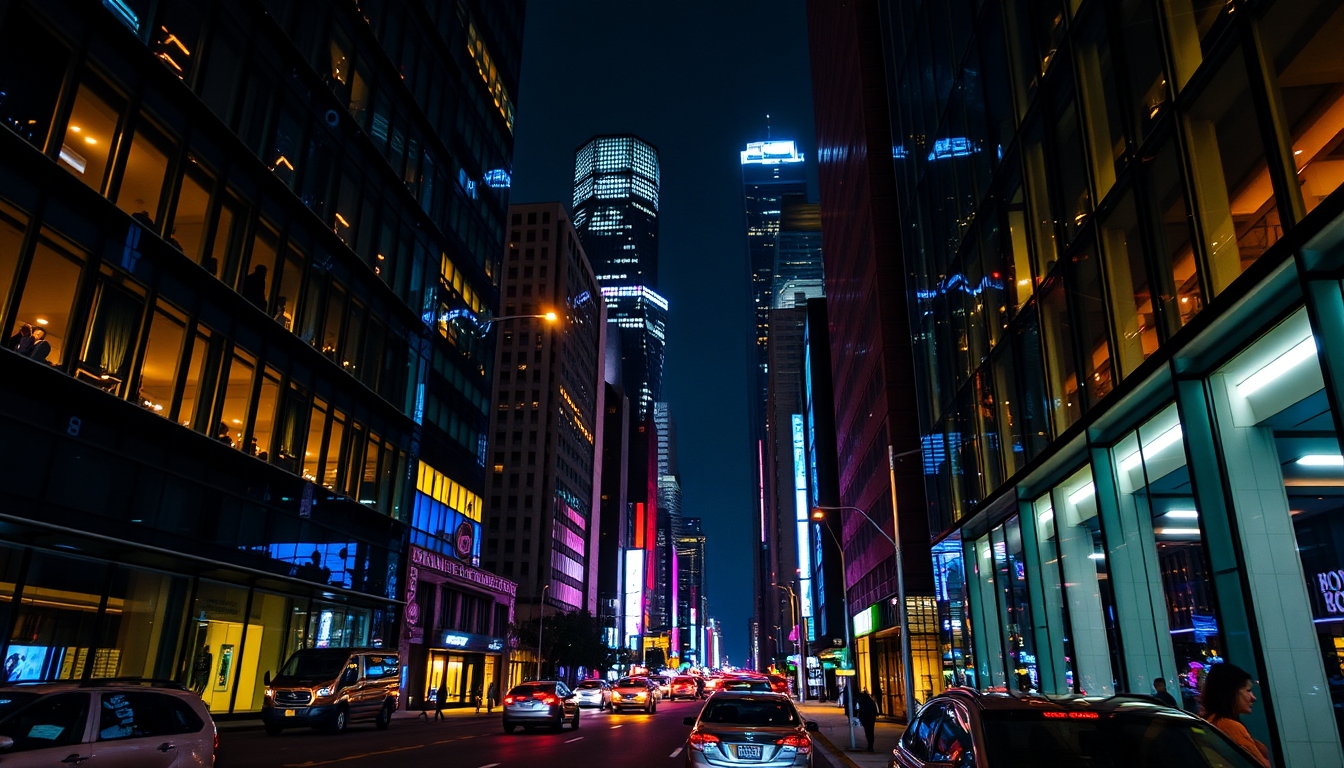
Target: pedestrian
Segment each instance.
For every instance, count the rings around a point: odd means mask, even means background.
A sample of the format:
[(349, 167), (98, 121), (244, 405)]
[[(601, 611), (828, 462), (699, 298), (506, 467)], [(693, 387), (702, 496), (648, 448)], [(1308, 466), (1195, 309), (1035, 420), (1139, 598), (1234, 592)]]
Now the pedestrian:
[(702, 676), (696, 676), (695, 679), (696, 699), (702, 699), (705, 697), (705, 683)]
[(266, 285), (267, 269), (265, 265), (258, 264), (254, 267), (253, 271), (244, 278), (241, 291), (242, 296), (265, 311), (266, 305)]
[(208, 643), (200, 649), (193, 662), (191, 688), (196, 694), (201, 695), (205, 689), (212, 667), (213, 658)]
[(861, 690), (855, 697), (854, 716), (861, 722), (867, 741), (867, 752), (874, 752), (874, 738), (875, 724), (878, 713), (876, 703), (866, 690)]
[(1154, 691), (1154, 697), (1161, 701), (1167, 706), (1174, 708), (1179, 708), (1175, 698), (1168, 692), (1165, 679), (1161, 677), (1156, 677), (1153, 682)]
[(1270, 768), (1269, 752), (1266, 745), (1253, 738), (1240, 720), (1240, 716), (1250, 714), (1256, 697), (1252, 691), (1253, 681), (1249, 673), (1234, 665), (1224, 662), (1211, 667), (1204, 680), (1201, 696), (1201, 716), (1257, 759), (1258, 764), (1264, 768)]
[(479, 711), (483, 703), (482, 689), (480, 685), (478, 684), (472, 693), (473, 703), (475, 707), (475, 714), (479, 714)]
[(876, 710), (879, 715), (881, 714), (882, 690), (879, 683), (875, 681), (872, 696)]
[(491, 714), (493, 712), (493, 708), (498, 701), (498, 682), (493, 679), (487, 689), (487, 714)]
[(435, 721), (445, 719), (442, 710), (446, 702), (448, 696), (448, 692), (446, 680), (446, 674), (441, 679), (439, 686), (437, 690), (435, 706)]
[(847, 709), (848, 693), (849, 687), (847, 681), (842, 683), (840, 693), (838, 698), (840, 709)]
[(11, 349), (26, 357), (30, 355), (33, 343), (32, 334), (33, 328), (31, 324), (27, 323), (23, 323), (19, 327), (15, 334), (10, 337), (7, 346)]
[(41, 327), (33, 329), (31, 334), (32, 344), (27, 356), (39, 362), (45, 362), (51, 350), (51, 345), (46, 339), (46, 329)]

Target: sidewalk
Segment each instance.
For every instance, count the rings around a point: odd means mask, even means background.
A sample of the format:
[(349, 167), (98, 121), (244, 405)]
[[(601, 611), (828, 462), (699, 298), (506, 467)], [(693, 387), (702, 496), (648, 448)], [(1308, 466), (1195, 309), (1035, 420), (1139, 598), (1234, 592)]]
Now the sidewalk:
[[(491, 714), (487, 714), (483, 707), (478, 715), (474, 708), (469, 706), (442, 709), (443, 717), (451, 721), (465, 719), (493, 720), (500, 718), (499, 707)], [(220, 733), (256, 730), (262, 730), (263, 724), (260, 718), (244, 718), (242, 719), (226, 719), (216, 720), (216, 728)], [(419, 710), (406, 711), (399, 710), (393, 714), (393, 723), (410, 724), (419, 719), (421, 714)], [(433, 710), (426, 712), (430, 725), (435, 723)], [(426, 723), (422, 719), (421, 724)]]
[(854, 728), (857, 751), (849, 750), (849, 731), (845, 711), (834, 703), (808, 703), (797, 705), (804, 718), (818, 723), (819, 731), (815, 734), (822, 748), (839, 768), (886, 768), (891, 758), (892, 751), (905, 729), (904, 725), (885, 718), (879, 718), (875, 726), (874, 752), (865, 751), (866, 739), (862, 728), (858, 726)]

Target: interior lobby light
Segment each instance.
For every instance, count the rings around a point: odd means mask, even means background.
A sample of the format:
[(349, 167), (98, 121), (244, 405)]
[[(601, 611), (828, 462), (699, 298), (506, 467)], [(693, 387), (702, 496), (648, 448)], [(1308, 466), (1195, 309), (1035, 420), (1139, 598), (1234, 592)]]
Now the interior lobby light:
[(1151, 457), (1180, 440), (1182, 436), (1182, 431), (1179, 423), (1143, 446), (1143, 451), (1136, 451), (1121, 461), (1120, 468), (1125, 471), (1132, 470), (1142, 462), (1144, 453)]
[(1344, 467), (1344, 455), (1336, 454), (1308, 454), (1298, 459), (1297, 463), (1303, 466), (1312, 467)]
[(1199, 535), (1200, 528), (1178, 527), (1168, 527), (1166, 528), (1158, 528), (1154, 529), (1154, 533), (1158, 535)]
[(1266, 386), (1294, 368), (1301, 363), (1315, 355), (1316, 351), (1314, 336), (1310, 336), (1293, 347), (1245, 379), (1237, 385), (1237, 393), (1242, 397), (1246, 397)]
[(1094, 487), (1092, 482), (1088, 482), (1083, 487), (1069, 495), (1068, 501), (1075, 506), (1079, 505), (1084, 501), (1092, 497), (1094, 493)]
[(1088, 554), (1089, 559), (1097, 560), (1101, 560), (1105, 559), (1105, 555), (1106, 554), (1102, 553), (1095, 552), (1089, 555)]
[(1168, 517), (1175, 519), (1198, 519), (1198, 512), (1195, 510), (1169, 510), (1164, 514)]

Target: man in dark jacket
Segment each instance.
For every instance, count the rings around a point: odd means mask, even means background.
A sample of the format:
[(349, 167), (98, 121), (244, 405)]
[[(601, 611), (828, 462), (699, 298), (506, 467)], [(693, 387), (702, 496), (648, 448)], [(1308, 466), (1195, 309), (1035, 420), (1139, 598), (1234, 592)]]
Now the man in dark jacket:
[(33, 329), (31, 337), (32, 343), (28, 356), (31, 358), (40, 362), (45, 362), (51, 350), (51, 344), (45, 339), (46, 331), (43, 327)]
[(861, 722), (867, 741), (867, 752), (874, 752), (874, 734), (876, 718), (878, 713), (876, 703), (866, 690), (861, 690), (854, 698), (854, 716)]

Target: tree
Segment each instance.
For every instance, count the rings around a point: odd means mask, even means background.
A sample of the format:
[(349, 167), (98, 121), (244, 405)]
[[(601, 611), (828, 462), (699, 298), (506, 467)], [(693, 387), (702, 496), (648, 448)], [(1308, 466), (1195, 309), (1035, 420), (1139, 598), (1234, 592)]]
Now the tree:
[[(604, 671), (617, 661), (616, 652), (605, 644), (601, 622), (586, 611), (577, 610), (546, 617), (542, 632), (542, 646), (543, 676), (553, 677), (559, 667), (565, 666), (570, 683), (579, 666), (592, 670)], [(538, 622), (534, 619), (513, 625), (512, 631), (521, 646), (537, 648)]]

